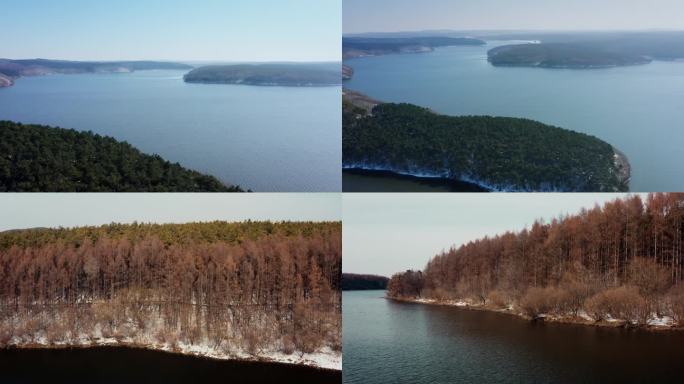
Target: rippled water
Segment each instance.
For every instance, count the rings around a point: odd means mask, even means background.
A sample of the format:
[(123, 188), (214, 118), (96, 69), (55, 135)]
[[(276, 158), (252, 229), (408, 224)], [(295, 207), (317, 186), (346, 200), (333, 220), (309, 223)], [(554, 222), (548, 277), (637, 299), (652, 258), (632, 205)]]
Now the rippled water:
[(102, 74), (58, 75), (20, 78), (13, 87), (0, 89), (0, 119), (86, 130), (127, 141), (146, 153), (157, 153), (166, 159), (215, 176), (227, 183), (234, 184), (257, 191), (341, 191), (341, 87), (266, 87), (231, 85), (187, 84), (182, 81), (183, 71), (161, 71), (140, 71), (129, 74)]
[(536, 324), (505, 314), (446, 307), (393, 302), (382, 298), (384, 291), (344, 292), (343, 297), (343, 383), (385, 383), (628, 383), (679, 382), (679, 368), (684, 358), (684, 334), (667, 332), (659, 333), (555, 324)]
[(495, 67), (486, 62), (487, 49), (509, 42), (489, 42), (487, 46), (438, 48), (432, 53), (393, 55), (354, 59), (347, 62), (355, 70), (353, 79), (345, 83), (345, 87), (365, 93), (374, 98), (390, 102), (407, 102), (427, 107), (441, 113), (453, 115), (492, 115), (531, 118), (542, 122), (594, 135), (615, 146), (627, 155), (632, 165), (631, 191), (684, 191), (684, 169), (681, 165), (684, 138), (684, 62), (654, 62), (647, 65), (606, 69), (583, 70)]

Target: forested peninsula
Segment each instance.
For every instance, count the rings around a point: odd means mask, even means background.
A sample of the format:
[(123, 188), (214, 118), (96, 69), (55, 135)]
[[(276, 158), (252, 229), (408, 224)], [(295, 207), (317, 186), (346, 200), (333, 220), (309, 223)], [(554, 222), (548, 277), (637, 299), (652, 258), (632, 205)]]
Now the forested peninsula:
[(535, 320), (577, 323), (604, 326), (643, 327), (659, 329), (684, 328), (684, 193), (654, 193), (644, 201), (638, 196), (630, 196), (582, 211), (577, 215), (562, 216), (547, 223), (538, 220), (529, 228), (516, 232), (509, 232), (472, 241), (434, 256), (423, 271), (408, 271), (394, 275), (389, 282), (387, 296), (394, 299), (505, 312)]
[(39, 125), (30, 125), (0, 120), (0, 191), (23, 192), (239, 192), (243, 190), (238, 186), (227, 186), (214, 177), (184, 168), (177, 163), (172, 163), (163, 159), (157, 155), (146, 155), (127, 143), (93, 133)]
[(96, 227), (15, 230), (0, 233), (0, 347), (31, 348), (53, 348), (102, 346), (131, 346), (222, 359), (273, 361), (341, 370), (341, 222), (253, 222), (237, 223), (217, 222), (178, 224), (113, 224)]
[(342, 80), (340, 72), (339, 65), (334, 67), (326, 64), (243, 64), (241, 65), (212, 65), (195, 68), (184, 76), (184, 81), (188, 83), (231, 84), (238, 84), (264, 86), (286, 86), (295, 87), (340, 85)]
[(439, 47), (466, 45), (484, 45), (485, 41), (479, 39), (464, 37), (455, 38), (453, 37), (428, 37), (343, 37), (342, 45), (343, 51), (343, 59), (348, 59), (367, 56), (374, 56), (390, 54), (407, 53), (417, 53), (430, 52)]
[(147, 61), (124, 61), (102, 62), (76, 61), (37, 59), (16, 60), (4, 59), (0, 59), (0, 87), (13, 85), (14, 81), (20, 77), (25, 76), (38, 76), (54, 74), (110, 73), (123, 73), (132, 72), (137, 70), (170, 69), (182, 70), (192, 68), (192, 66), (184, 64), (171, 62)]
[(526, 119), (484, 116), (444, 116), (414, 105), (375, 102), (355, 92), (345, 91), (343, 102), (343, 168), (348, 169), (386, 171), (420, 177), (465, 181), (492, 191), (574, 191), (611, 192), (628, 190), (630, 168), (627, 159), (609, 144), (594, 137)]
[(491, 64), (502, 66), (524, 66), (546, 68), (590, 69), (647, 64), (655, 60), (669, 61), (684, 59), (684, 31), (638, 31), (636, 32), (599, 32), (517, 33), (488, 37), (492, 39), (506, 40), (532, 39), (540, 41), (540, 44), (518, 44), (502, 46), (491, 49), (488, 53), (488, 59)]
[(343, 273), (341, 283), (342, 290), (385, 290), (389, 281), (389, 278), (377, 275), (361, 274)]
[(566, 43), (542, 43), (540, 44), (522, 44), (501, 46), (488, 50), (488, 61), (494, 66), (525, 66), (547, 68), (561, 68), (580, 69), (603, 68), (622, 66), (647, 64), (652, 61), (651, 57), (623, 52), (613, 52), (597, 47)]

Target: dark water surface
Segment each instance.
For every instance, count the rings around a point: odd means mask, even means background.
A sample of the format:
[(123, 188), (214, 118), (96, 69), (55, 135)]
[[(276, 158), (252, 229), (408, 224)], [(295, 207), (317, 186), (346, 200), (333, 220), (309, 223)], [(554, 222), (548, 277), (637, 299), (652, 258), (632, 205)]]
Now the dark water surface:
[(648, 65), (586, 70), (496, 67), (487, 63), (487, 51), (493, 47), (511, 42), (490, 42), (484, 46), (463, 46), (439, 48), (429, 53), (389, 55), (348, 60), (347, 64), (355, 69), (353, 79), (345, 82), (345, 87), (364, 93), (376, 99), (388, 102), (407, 102), (430, 108), (440, 113), (451, 115), (491, 115), (528, 118), (580, 132), (587, 133), (606, 141), (626, 154), (632, 165), (631, 191), (639, 192), (684, 190), (684, 169), (681, 165), (684, 138), (684, 62), (670, 62), (656, 61)]
[(398, 174), (386, 171), (374, 171), (355, 169), (345, 169), (342, 174), (342, 187), (344, 192), (486, 192), (486, 190), (474, 184), (464, 182), (456, 180), (452, 180), (436, 178), (424, 178)]
[(86, 130), (124, 140), (146, 153), (156, 153), (168, 160), (192, 169), (213, 175), (226, 182), (259, 192), (336, 192), (341, 190), (341, 90), (340, 86), (324, 87), (277, 87), (234, 85), (188, 84), (181, 79), (185, 71), (154, 70), (123, 74), (94, 74), (58, 75), (19, 78), (13, 87), (0, 89), (0, 119)]
[(36, 349), (28, 350), (10, 349), (0, 350), (0, 382), (9, 384), (69, 382), (73, 384), (84, 383), (92, 384), (101, 383), (143, 383), (147, 384), (164, 383), (310, 383), (334, 384), (341, 382), (341, 373), (334, 371), (283, 364), (222, 361), (148, 350), (114, 347), (100, 347), (81, 349)]
[(652, 332), (557, 324), (536, 324), (505, 314), (428, 305), (393, 302), (382, 298), (384, 291), (343, 292), (343, 340), (344, 344), (343, 383), (584, 383), (648, 383), (681, 382), (681, 366), (684, 359), (684, 334), (675, 332)]

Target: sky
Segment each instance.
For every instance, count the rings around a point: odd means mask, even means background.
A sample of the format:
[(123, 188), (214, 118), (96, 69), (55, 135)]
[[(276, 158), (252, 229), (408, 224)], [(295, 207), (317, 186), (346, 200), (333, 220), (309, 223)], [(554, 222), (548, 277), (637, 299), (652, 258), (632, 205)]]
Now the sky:
[(462, 30), (505, 29), (585, 30), (684, 29), (684, 1), (678, 0), (479, 0), (344, 0), (343, 21), (343, 33), (387, 32), (447, 29)]
[(583, 207), (589, 208), (624, 195), (603, 193), (596, 194), (572, 193), (527, 193), (469, 194), (465, 193), (443, 194), (420, 194), (403, 193), (399, 194), (345, 194), (342, 201), (343, 217), (343, 272), (377, 274), (387, 276), (409, 269), (423, 269), (430, 258), (441, 251), (490, 235), (500, 234), (508, 230), (516, 231), (532, 225), (535, 219), (542, 218), (547, 221), (562, 214), (578, 213)]
[(1, 0), (0, 11), (3, 37), (0, 58), (40, 58), (76, 60), (143, 60), (214, 61), (339, 61), (341, 57), (341, 0), (77, 0)]
[(69, 227), (118, 223), (144, 222), (159, 223), (181, 223), (218, 220), (227, 221), (261, 220), (284, 221), (341, 221), (341, 202), (340, 195), (331, 193), (307, 194), (303, 193), (229, 194), (207, 194), (195, 193), (183, 194), (165, 193), (133, 194), (123, 193), (35, 194), (25, 193), (17, 194), (5, 193), (0, 195), (0, 230), (42, 227)]

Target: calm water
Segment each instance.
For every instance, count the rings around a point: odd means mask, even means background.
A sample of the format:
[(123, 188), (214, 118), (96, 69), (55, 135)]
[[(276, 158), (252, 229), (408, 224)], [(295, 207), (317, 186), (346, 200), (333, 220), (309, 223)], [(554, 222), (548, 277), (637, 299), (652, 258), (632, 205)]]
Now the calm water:
[(384, 291), (343, 292), (343, 382), (371, 384), (380, 383), (569, 383), (639, 383), (678, 382), (681, 378), (680, 369), (684, 356), (684, 333), (658, 333), (554, 324), (534, 324), (518, 318), (503, 314), (454, 308), (392, 302), (382, 298)]
[(370, 171), (354, 169), (355, 170), (343, 170), (342, 177), (342, 187), (344, 192), (455, 192), (483, 192), (483, 189), (473, 184), (452, 180), (429, 178), (420, 178), (392, 173), (383, 171)]
[(438, 49), (431, 53), (381, 56), (349, 60), (348, 64), (355, 69), (354, 77), (344, 85), (381, 100), (392, 102), (408, 102), (431, 108), (441, 113), (454, 115), (481, 114), (530, 118), (554, 125), (594, 135), (614, 145), (628, 156), (632, 165), (631, 191), (671, 191), (684, 189), (684, 168), (681, 164), (684, 142), (684, 62), (655, 62), (649, 65), (608, 69), (578, 70), (492, 67), (486, 60), (487, 50), (503, 42), (491, 42), (485, 47), (451, 47)]
[(138, 349), (103, 347), (99, 348), (64, 350), (0, 350), (0, 382), (12, 384), (67, 382), (75, 384), (118, 383), (170, 384), (175, 383), (293, 383), (334, 384), (342, 382), (340, 372), (281, 364), (270, 364), (220, 361)]
[(127, 141), (146, 153), (156, 153), (167, 159), (192, 169), (211, 174), (228, 183), (237, 184), (255, 191), (339, 191), (341, 187), (341, 91), (339, 87), (294, 88), (290, 87), (265, 87), (226, 85), (187, 84), (182, 81), (183, 71), (140, 71), (130, 74), (100, 74), (62, 75), (20, 78), (13, 87), (0, 89), (0, 119), (51, 125), (92, 131)]

